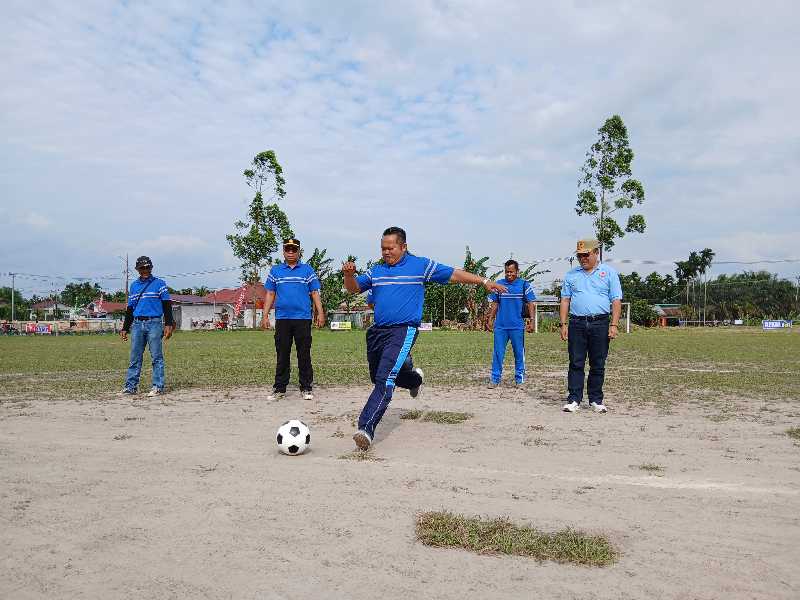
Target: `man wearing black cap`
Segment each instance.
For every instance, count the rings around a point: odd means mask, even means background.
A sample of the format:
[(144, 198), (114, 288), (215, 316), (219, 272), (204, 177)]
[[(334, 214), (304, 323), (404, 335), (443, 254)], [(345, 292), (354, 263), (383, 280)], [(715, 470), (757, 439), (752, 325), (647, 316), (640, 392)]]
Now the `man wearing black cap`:
[(271, 400), (282, 398), (285, 394), (290, 375), (290, 355), (293, 340), (296, 347), (299, 375), (299, 384), (304, 399), (309, 400), (313, 399), (313, 369), (311, 359), (312, 337), (311, 333), (312, 311), (312, 301), (316, 312), (316, 323), (319, 328), (324, 327), (325, 317), (320, 298), (320, 282), (314, 270), (307, 264), (300, 261), (300, 242), (294, 237), (283, 241), (284, 262), (273, 266), (265, 282), (266, 295), (263, 309), (262, 328), (267, 330), (270, 326), (269, 314), (274, 301), (275, 307), (275, 343), (277, 359), (273, 392), (267, 398)]
[(121, 334), (122, 340), (127, 341), (128, 333), (132, 331), (132, 341), (129, 366), (123, 394), (135, 394), (138, 386), (142, 365), (145, 346), (149, 348), (152, 361), (152, 387), (147, 396), (154, 397), (164, 392), (164, 361), (162, 349), (162, 338), (169, 339), (174, 331), (174, 322), (169, 295), (166, 284), (163, 280), (152, 275), (153, 264), (148, 256), (140, 256), (136, 261), (135, 267), (141, 277), (130, 284), (128, 304)]

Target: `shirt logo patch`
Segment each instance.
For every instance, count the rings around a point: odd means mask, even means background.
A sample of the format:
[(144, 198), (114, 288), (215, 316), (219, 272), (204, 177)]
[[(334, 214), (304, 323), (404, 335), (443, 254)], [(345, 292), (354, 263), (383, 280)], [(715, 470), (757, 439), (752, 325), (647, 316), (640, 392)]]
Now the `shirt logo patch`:
[(604, 271), (600, 271), (599, 275), (601, 278), (606, 276), (606, 272)]

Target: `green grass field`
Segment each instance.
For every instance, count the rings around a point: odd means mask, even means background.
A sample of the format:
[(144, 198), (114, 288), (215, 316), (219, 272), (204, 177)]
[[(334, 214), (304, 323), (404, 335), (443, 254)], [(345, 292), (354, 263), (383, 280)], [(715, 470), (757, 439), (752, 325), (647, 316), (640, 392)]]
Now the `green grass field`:
[[(606, 389), (610, 399), (623, 401), (673, 402), (688, 398), (704, 401), (738, 397), (782, 400), (800, 397), (800, 334), (785, 331), (765, 332), (754, 329), (637, 330), (613, 342), (607, 367)], [(121, 390), (130, 345), (111, 335), (46, 337), (0, 337), (0, 398), (33, 397), (60, 399), (95, 397)], [(272, 332), (240, 331), (236, 332), (181, 332), (166, 343), (168, 388), (195, 387), (220, 388), (272, 384), (275, 355)], [(490, 333), (437, 331), (421, 333), (413, 352), (415, 363), (425, 369), (428, 383), (461, 388), (483, 384), (488, 376), (492, 339)], [(315, 331), (313, 353), (317, 385), (368, 385), (364, 331), (325, 331)], [(567, 360), (566, 345), (554, 334), (531, 334), (526, 336), (526, 355), (530, 388), (544, 394), (562, 394)], [(149, 356), (146, 352), (142, 388), (149, 384)], [(505, 377), (511, 378), (511, 353), (509, 347)]]

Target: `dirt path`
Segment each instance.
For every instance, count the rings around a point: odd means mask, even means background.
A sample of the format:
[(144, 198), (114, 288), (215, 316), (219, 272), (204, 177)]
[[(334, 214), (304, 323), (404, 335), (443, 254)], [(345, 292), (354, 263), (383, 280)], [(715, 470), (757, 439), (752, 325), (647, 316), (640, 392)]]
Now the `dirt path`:
[[(546, 598), (800, 598), (800, 449), (783, 432), (800, 421), (794, 408), (719, 421), (697, 407), (663, 414), (652, 408), (617, 407), (604, 416), (585, 410), (571, 416), (560, 412), (558, 400), (543, 400), (521, 389), (473, 390), (427, 391), (418, 403), (400, 391), (378, 433), (374, 455), (383, 460), (356, 462), (338, 458), (352, 449), (352, 424), (368, 390), (324, 389), (314, 402), (303, 402), (297, 394), (274, 404), (263, 401), (264, 390), (182, 391), (167, 395), (167, 405), (141, 397), (134, 403), (116, 397), (96, 402), (25, 402), (0, 404), (0, 598), (413, 598), (541, 597)], [(619, 561), (609, 568), (589, 568), (429, 548), (414, 541), (415, 513), (442, 509), (494, 517), (502, 515), (552, 531), (568, 526), (608, 535), (623, 553)], [(273, 432), (284, 419), (302, 417), (312, 428), (312, 452), (296, 459), (277, 455)], [(422, 407), (474, 412), (475, 418), (456, 426), (400, 420), (401, 409)], [(644, 463), (664, 468), (654, 474), (638, 469)]]

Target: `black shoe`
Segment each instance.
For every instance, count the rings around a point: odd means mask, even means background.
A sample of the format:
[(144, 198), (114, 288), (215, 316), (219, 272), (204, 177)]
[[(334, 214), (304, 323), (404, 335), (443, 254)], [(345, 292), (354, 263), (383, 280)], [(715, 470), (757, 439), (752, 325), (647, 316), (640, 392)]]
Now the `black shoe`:
[(421, 368), (416, 368), (412, 370), (421, 376), (420, 377), (422, 380), (419, 386), (409, 389), (410, 396), (416, 399), (420, 392), (420, 388), (424, 382), (424, 374)]

